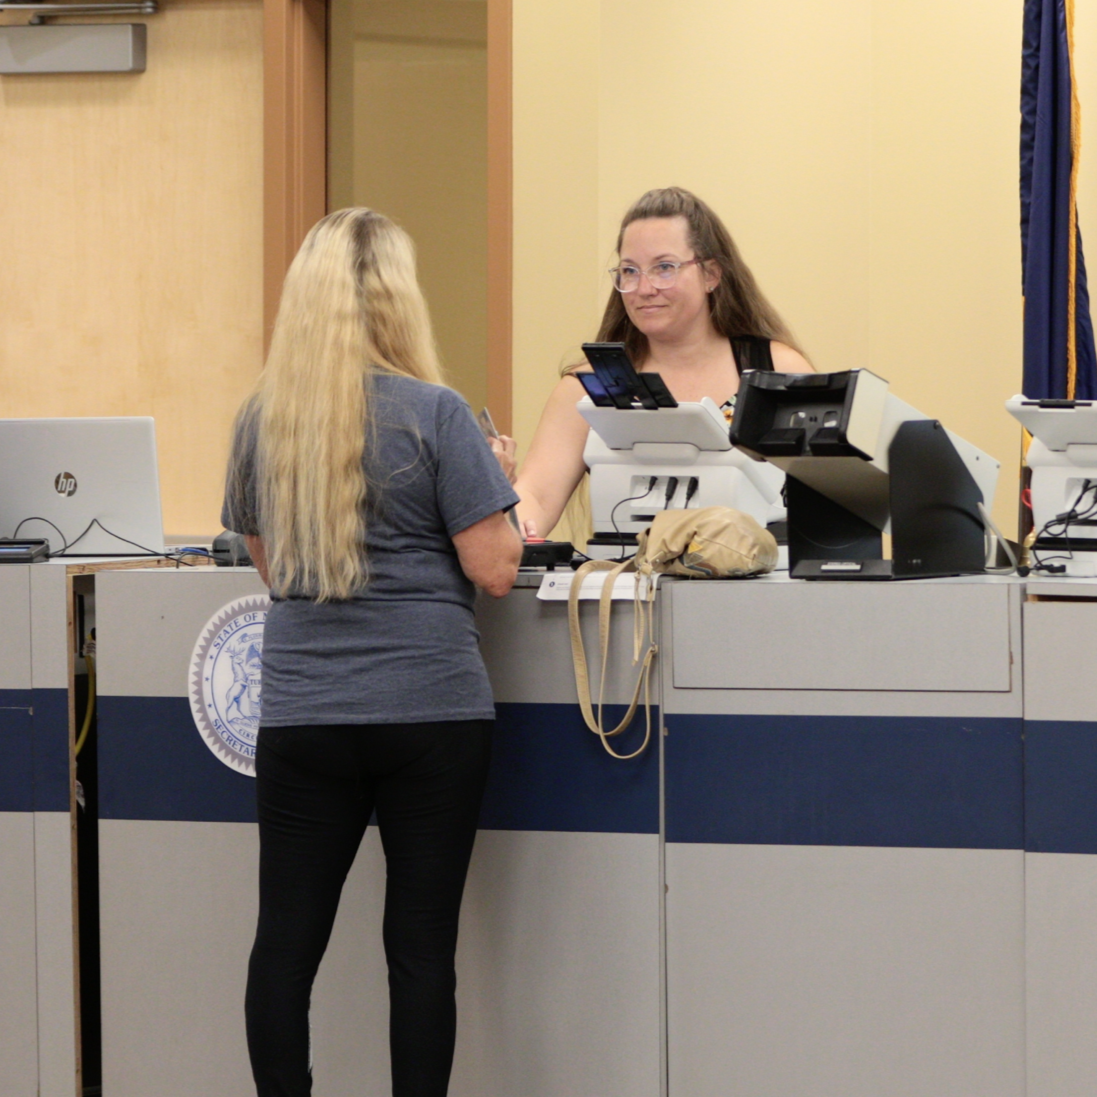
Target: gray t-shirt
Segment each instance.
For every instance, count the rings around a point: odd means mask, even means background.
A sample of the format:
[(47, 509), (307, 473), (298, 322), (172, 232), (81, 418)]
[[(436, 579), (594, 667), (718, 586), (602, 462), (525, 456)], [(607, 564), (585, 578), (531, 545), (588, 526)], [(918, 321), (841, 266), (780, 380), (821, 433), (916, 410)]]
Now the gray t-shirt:
[[(376, 431), (365, 462), (373, 502), (368, 504), (365, 542), (369, 579), (362, 591), (347, 601), (320, 603), (298, 596), (274, 600), (266, 621), (263, 653), (261, 726), (279, 727), (309, 724), (413, 723), (494, 718), (493, 697), (479, 650), (473, 611), (475, 588), (461, 570), (451, 537), (497, 511), (510, 509), (518, 500), (462, 397), (448, 388), (377, 370), (370, 383)], [(253, 474), (255, 431), (246, 421), (233, 443), (243, 451), (243, 489), (226, 495), (221, 518), (226, 529), (261, 536)]]

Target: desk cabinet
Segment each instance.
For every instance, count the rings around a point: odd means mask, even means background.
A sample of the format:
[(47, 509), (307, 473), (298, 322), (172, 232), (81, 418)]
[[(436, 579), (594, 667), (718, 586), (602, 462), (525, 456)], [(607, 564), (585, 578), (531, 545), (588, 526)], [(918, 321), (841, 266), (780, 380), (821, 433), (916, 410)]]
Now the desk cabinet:
[(0, 928), (0, 1017), (0, 1090), (15, 1097), (34, 1097), (38, 1087), (38, 1045), (36, 977), (34, 829), (33, 792), (33, 707), (31, 695), (31, 650), (29, 566), (11, 565), (0, 568), (0, 782)]
[(925, 1097), (1020, 1097), (1025, 1093), (1022, 700), (1013, 656), (1020, 642), (1020, 586), (990, 579), (930, 581), (915, 584), (797, 583), (774, 578), (750, 583), (668, 584), (663, 593), (663, 661), (669, 1094), (673, 1097)]
[[(1088, 686), (1097, 637), (1097, 584), (1071, 587), (1071, 601), (1024, 601), (1021, 582), (982, 577), (912, 583), (665, 582), (659, 595), (658, 738), (646, 755), (629, 763), (610, 759), (578, 715), (564, 604), (539, 602), (530, 586), (478, 605), (482, 645), (499, 708), (493, 766), (466, 895), (458, 957), (460, 1027), (451, 1093), (458, 1097), (926, 1097), (1089, 1097), (1097, 1065), (1097, 697)], [(251, 1094), (241, 1012), (247, 955), (254, 927), (257, 849), (252, 781), (219, 762), (198, 736), (187, 701), (189, 657), (202, 626), (230, 600), (264, 591), (253, 571), (198, 569), (99, 574), (101, 875), (104, 1089), (112, 1097)], [(352, 871), (314, 997), (317, 1091), (336, 1097), (387, 1087), (387, 996), (380, 934), (383, 858), (372, 827)], [(14, 627), (5, 632), (0, 728), (12, 767), (24, 766), (34, 645)], [(1, 992), (17, 1011), (45, 970), (66, 957), (27, 959), (34, 918), (23, 886), (0, 891), (18, 933), (3, 943)], [(13, 879), (35, 877), (39, 908), (48, 874), (29, 843), (40, 816), (10, 799), (0, 817)], [(616, 603), (606, 699), (619, 705), (632, 694), (632, 605)], [(0, 573), (13, 622), (32, 612), (26, 569)], [(15, 1070), (34, 1071), (28, 1026), (5, 1032)], [(596, 605), (581, 607), (589, 651), (596, 650)]]
[(1097, 1069), (1097, 748), (1097, 693), (1093, 686), (1097, 661), (1097, 582), (1074, 580), (1069, 583), (1031, 582), (1024, 612), (1025, 749), (1026, 759), (1026, 918), (1028, 1097), (1090, 1097)]
[(70, 695), (73, 677), (72, 592), (69, 567), (63, 561), (31, 565), (7, 563), (0, 568), (0, 929), (0, 1092), (18, 1097), (72, 1097), (80, 1092), (76, 862)]
[[(455, 1097), (658, 1097), (662, 1078), (658, 750), (631, 764), (611, 760), (578, 716), (564, 606), (538, 603), (532, 589), (517, 589), (505, 600), (483, 602), (478, 619), (499, 708), (493, 766), (463, 909), (458, 961), (459, 1031), (452, 1090)], [(257, 840), (252, 779), (228, 768), (205, 746), (194, 725), (187, 696), (190, 654), (205, 623), (230, 600), (265, 592), (254, 571), (201, 569), (99, 575), (95, 586), (99, 649), (100, 868), (104, 1090), (111, 1097), (192, 1097), (197, 1093), (239, 1097), (253, 1093), (244, 1036), (243, 997), (256, 911)], [(349, 1097), (388, 1090), (387, 986), (381, 936), (384, 866), (376, 829), (370, 827), (344, 890), (340, 911), (313, 995), (315, 1087), (327, 1097)], [(616, 663), (607, 699), (623, 702), (631, 669), (631, 606), (625, 606), (615, 632)], [(593, 648), (595, 606), (583, 607)]]

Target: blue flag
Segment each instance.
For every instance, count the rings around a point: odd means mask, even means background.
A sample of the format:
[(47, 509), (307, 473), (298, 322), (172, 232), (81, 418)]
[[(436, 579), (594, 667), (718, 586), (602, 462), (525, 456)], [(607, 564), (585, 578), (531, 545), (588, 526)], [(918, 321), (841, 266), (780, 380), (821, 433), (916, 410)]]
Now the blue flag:
[(1077, 223), (1076, 192), (1079, 146), (1078, 102), (1073, 85), (1071, 59), (1073, 10), (1068, 11), (1067, 0), (1025, 0), (1022, 67), (1020, 177), (1024, 315), (1023, 393), (1030, 398), (1097, 398), (1097, 361), (1080, 231)]

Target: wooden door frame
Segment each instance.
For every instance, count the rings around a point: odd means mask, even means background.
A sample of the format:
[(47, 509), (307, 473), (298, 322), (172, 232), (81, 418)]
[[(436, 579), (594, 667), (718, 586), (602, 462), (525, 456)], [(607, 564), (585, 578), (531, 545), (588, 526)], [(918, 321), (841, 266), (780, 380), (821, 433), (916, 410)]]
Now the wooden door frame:
[(263, 294), (264, 356), (269, 343), (286, 271), (309, 228), (327, 212), (327, 0), (264, 0), (264, 290)]
[[(327, 0), (264, 0), (264, 351), (268, 348), (285, 273), (308, 229), (327, 212)], [(501, 431), (509, 434), (512, 426), (512, 0), (487, 0), (488, 164), (488, 222), (487, 395), (492, 414)]]

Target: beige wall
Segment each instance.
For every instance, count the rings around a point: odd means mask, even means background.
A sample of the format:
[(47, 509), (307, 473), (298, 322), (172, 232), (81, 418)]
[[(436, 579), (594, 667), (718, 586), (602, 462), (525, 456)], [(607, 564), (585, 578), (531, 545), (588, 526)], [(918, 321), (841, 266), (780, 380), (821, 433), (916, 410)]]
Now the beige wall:
[[(696, 190), (723, 215), (765, 289), (820, 370), (867, 367), (890, 380), (894, 392), (1000, 459), (1004, 468), (993, 513), (1005, 529), (1015, 531), (1019, 432), (1001, 404), (1021, 386), (1021, 316), (1017, 181), (1021, 6), (996, 0), (681, 0), (673, 5), (653, 0), (514, 0), (515, 274), (514, 287), (515, 431), (521, 445), (527, 444), (562, 355), (593, 334), (605, 295), (617, 223), (626, 206), (647, 188), (675, 183)], [(1097, 118), (1097, 15), (1094, 0), (1077, 0), (1078, 72), (1086, 118)], [(1092, 268), (1097, 272), (1097, 194), (1083, 174), (1082, 227), (1090, 226)]]
[(486, 6), (484, 0), (332, 0), (329, 88), (329, 209), (364, 204), (394, 217), (416, 241), (420, 281), (426, 294), (448, 380), (479, 410), (486, 401), (487, 306), (487, 171)]
[(162, 14), (148, 17), (148, 72), (138, 75), (0, 77), (0, 253), (4, 260), (0, 299), (0, 416), (154, 415), (157, 426), (166, 533), (188, 535), (217, 532), (224, 462), (231, 416), (262, 364), (262, 12), (259, 0), (169, 0)]
[[(677, 0), (514, 0), (514, 418), (519, 442), (527, 444), (560, 362), (594, 332), (604, 299), (616, 222), (628, 203), (648, 186), (677, 182), (696, 189), (722, 212), (769, 293), (821, 369), (868, 366), (888, 377), (896, 392), (996, 455), (1005, 466), (995, 512), (1012, 529), (1018, 433), (1000, 405), (1020, 381), (1020, 309), (1016, 179), (1020, 6), (996, 0)], [(0, 77), (1, 216), (0, 415), (153, 414), (158, 422), (166, 530), (177, 535), (214, 531), (229, 421), (261, 363), (262, 14), (259, 0), (172, 0), (149, 25), (149, 71), (140, 76)], [(1097, 272), (1097, 171), (1089, 171), (1097, 116), (1097, 0), (1076, 0), (1077, 75), (1086, 123), (1080, 206), (1093, 271)], [(404, 18), (411, 7), (449, 22), (442, 38), (460, 48), (470, 45), (470, 14), (483, 0), (392, 0), (372, 7)], [(474, 398), (479, 342), (467, 334), (469, 382), (457, 381)], [(333, 140), (353, 119), (332, 116)]]

